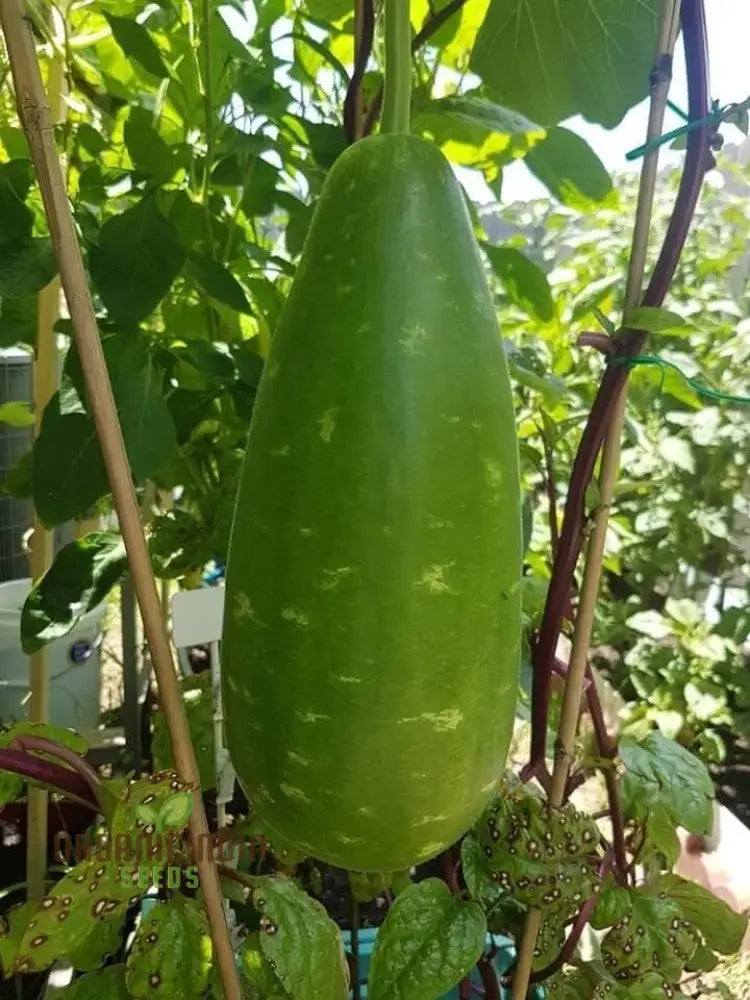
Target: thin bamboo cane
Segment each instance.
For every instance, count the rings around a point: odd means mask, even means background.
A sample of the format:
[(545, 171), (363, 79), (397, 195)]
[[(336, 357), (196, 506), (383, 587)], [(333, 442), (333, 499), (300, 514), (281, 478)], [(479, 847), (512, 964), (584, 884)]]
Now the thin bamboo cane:
[(226, 1000), (241, 1000), (239, 981), (214, 856), (205, 856), (199, 845), (207, 843), (209, 830), (200, 792), (199, 776), (146, 541), (102, 349), (93, 306), (50, 123), (50, 115), (40, 75), (34, 42), (27, 20), (23, 0), (0, 0), (0, 19), (5, 36), (20, 118), (28, 139), (72, 321), (90, 408), (93, 416), (128, 557), (131, 575), (143, 618), (178, 772), (195, 786), (190, 828), (219, 970)]

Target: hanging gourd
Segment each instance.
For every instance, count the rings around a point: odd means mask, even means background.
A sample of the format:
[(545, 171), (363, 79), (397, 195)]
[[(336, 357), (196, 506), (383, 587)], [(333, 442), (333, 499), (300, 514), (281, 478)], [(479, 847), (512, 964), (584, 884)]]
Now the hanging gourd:
[(334, 164), (321, 190), (290, 296), (272, 342), (255, 405), (231, 535), (223, 644), (223, 673), (228, 746), (240, 780), (272, 842), (276, 834), (314, 857), (353, 870), (395, 870), (428, 859), (459, 838), (486, 805), (504, 768), (516, 703), (520, 643), (521, 522), (518, 456), (510, 382), (493, 304), (461, 190), (438, 147), (408, 134), (410, 29), (406, 2), (395, 0), (386, 13), (387, 60), (383, 134), (354, 143)]

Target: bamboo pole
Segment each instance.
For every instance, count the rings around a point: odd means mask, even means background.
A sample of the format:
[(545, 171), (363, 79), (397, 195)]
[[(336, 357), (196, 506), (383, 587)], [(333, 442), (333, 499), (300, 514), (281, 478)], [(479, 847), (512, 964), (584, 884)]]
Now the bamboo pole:
[(73, 327), (86, 387), (88, 401), (96, 427), (150, 649), (178, 772), (194, 786), (194, 805), (189, 823), (218, 966), (226, 1000), (241, 1000), (241, 993), (215, 860), (211, 853), (206, 857), (199, 845), (209, 842), (209, 831), (200, 791), (199, 776), (148, 550), (109, 378), (101, 346), (95, 314), (50, 123), (50, 113), (42, 84), (33, 37), (27, 20), (23, 0), (0, 0), (0, 18), (6, 42), (20, 118), (28, 139)]
[[(549, 797), (550, 804), (555, 808), (563, 805), (580, 712), (581, 699), (602, 569), (610, 509), (619, 474), (620, 446), (625, 417), (627, 393), (625, 384), (618, 398), (604, 445), (599, 475), (600, 503), (591, 537), (586, 552), (581, 590), (557, 736), (557, 748)], [(659, 150), (657, 146), (645, 156), (640, 180), (638, 202), (627, 278), (625, 313), (633, 309), (640, 300), (645, 270), (657, 176)], [(527, 915), (513, 982), (512, 1000), (525, 1000), (531, 974), (535, 947), (542, 921), (542, 911), (530, 908)], [(655, 57), (672, 57), (678, 34), (681, 0), (662, 0), (660, 28)], [(647, 135), (647, 142), (653, 142), (662, 132), (670, 78), (656, 80), (652, 88)]]
[[(57, 275), (38, 295), (35, 354), (33, 368), (33, 399), (36, 422), (35, 435), (39, 434), (43, 412), (59, 385), (59, 369), (55, 327), (60, 311), (60, 281)], [(27, 806), (27, 849), (26, 853), (27, 895), (28, 900), (40, 900), (44, 894), (47, 865), (47, 840), (48, 790), (29, 786)], [(29, 692), (28, 716), (30, 721), (43, 723), (49, 721), (49, 679), (47, 650), (43, 649), (29, 657)], [(54, 48), (49, 62), (48, 89), (51, 122), (58, 124), (64, 120), (66, 113), (64, 60), (61, 45)], [(30, 550), (31, 581), (36, 582), (47, 572), (53, 560), (53, 533), (45, 528), (35, 513)], [(55, 7), (49, 10), (51, 33), (56, 40), (64, 39), (64, 14)]]

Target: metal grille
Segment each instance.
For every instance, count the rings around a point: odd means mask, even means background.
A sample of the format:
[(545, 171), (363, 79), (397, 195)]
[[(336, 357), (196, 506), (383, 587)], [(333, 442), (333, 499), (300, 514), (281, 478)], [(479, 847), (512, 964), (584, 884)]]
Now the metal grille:
[[(31, 449), (33, 442), (33, 427), (19, 428), (0, 422), (0, 582), (29, 577), (29, 562), (23, 547), (23, 537), (31, 525), (33, 516), (33, 508), (30, 500), (21, 500), (6, 496), (1, 491), (5, 477), (17, 464), (21, 457)], [(0, 351), (0, 404), (15, 401), (33, 402), (32, 370), (32, 355), (20, 349)]]

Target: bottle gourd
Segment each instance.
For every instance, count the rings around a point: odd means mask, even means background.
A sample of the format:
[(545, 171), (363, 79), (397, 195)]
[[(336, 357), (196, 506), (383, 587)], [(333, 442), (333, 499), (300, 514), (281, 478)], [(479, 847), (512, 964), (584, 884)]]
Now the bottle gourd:
[(412, 135), (386, 134), (359, 141), (340, 156), (323, 185), (290, 295), (265, 364), (252, 419), (230, 541), (222, 657), (227, 741), (237, 774), (272, 843), (278, 835), (313, 857), (351, 870), (389, 871), (425, 861), (459, 838), (488, 802), (503, 771), (513, 723), (518, 681), (522, 553), (519, 466), (511, 388), (496, 317), (462, 192), (439, 148)]

